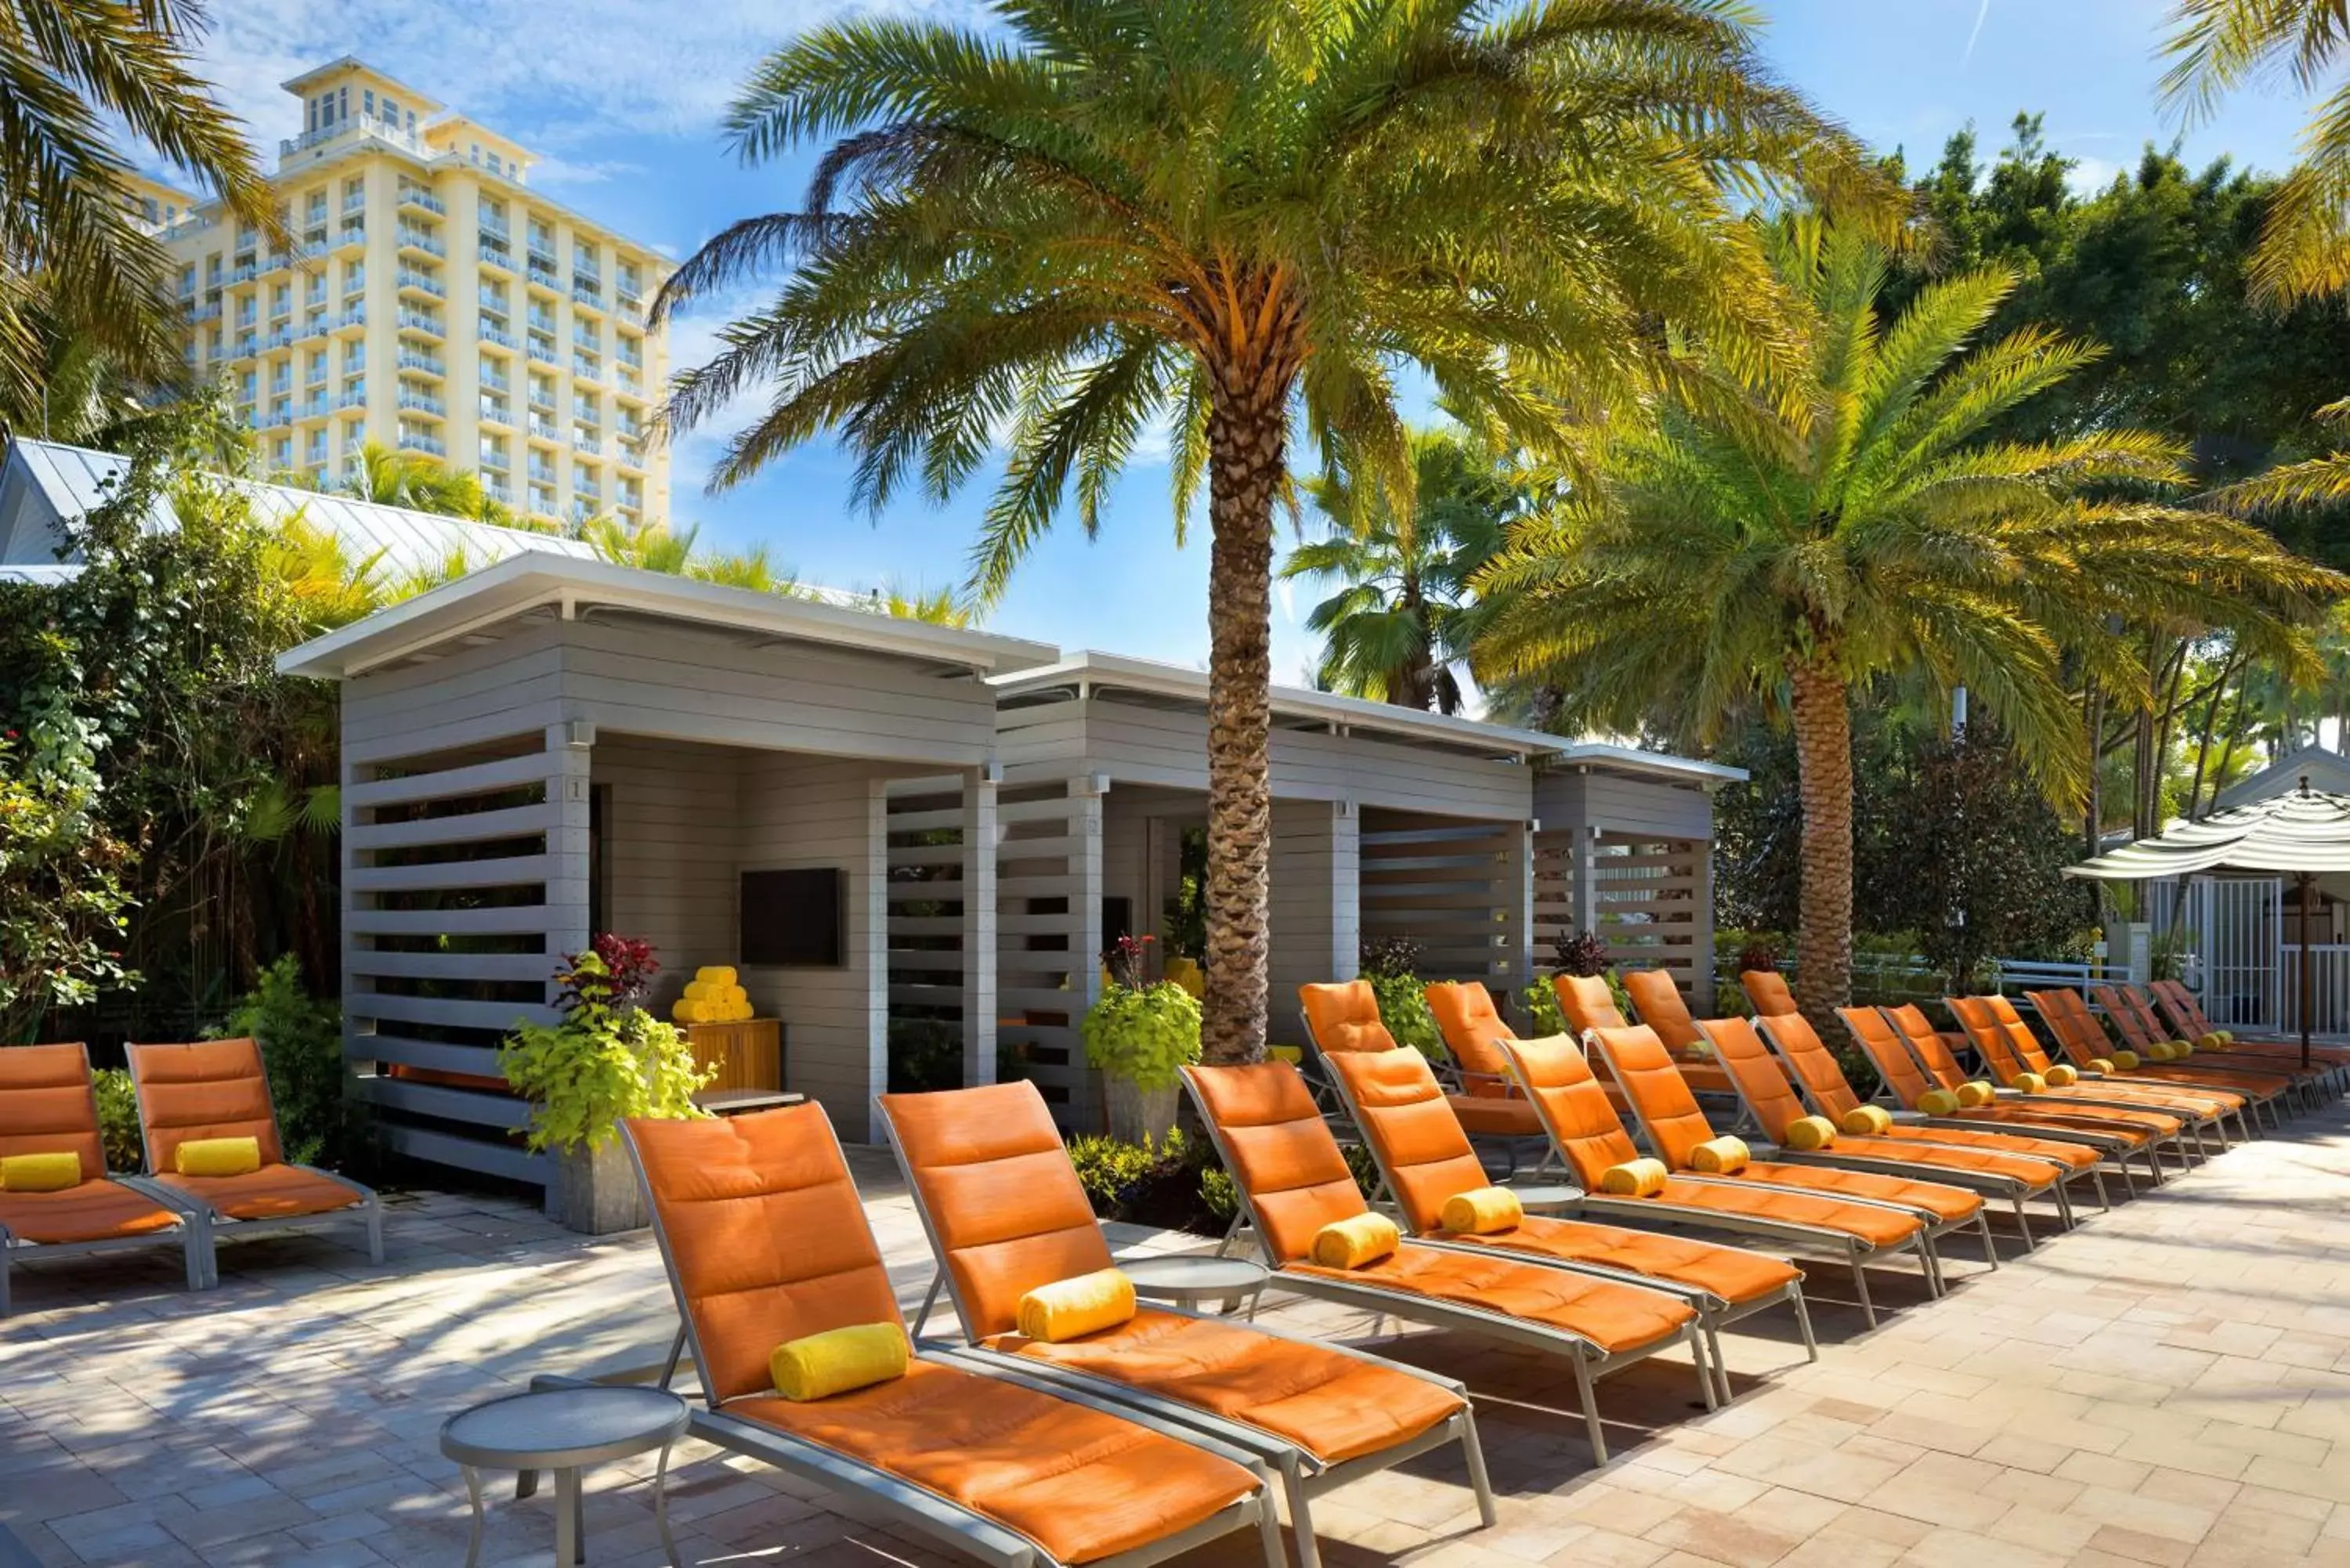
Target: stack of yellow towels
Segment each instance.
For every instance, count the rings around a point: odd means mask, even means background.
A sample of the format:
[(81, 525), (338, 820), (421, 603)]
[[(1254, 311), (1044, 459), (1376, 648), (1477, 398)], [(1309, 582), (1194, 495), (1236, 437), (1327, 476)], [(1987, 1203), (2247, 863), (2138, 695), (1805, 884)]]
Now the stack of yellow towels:
[(673, 1007), (673, 1020), (681, 1024), (731, 1023), (749, 1020), (754, 1015), (744, 988), (737, 982), (736, 970), (728, 966), (706, 966), (697, 970), (693, 980), (685, 986), (682, 997)]

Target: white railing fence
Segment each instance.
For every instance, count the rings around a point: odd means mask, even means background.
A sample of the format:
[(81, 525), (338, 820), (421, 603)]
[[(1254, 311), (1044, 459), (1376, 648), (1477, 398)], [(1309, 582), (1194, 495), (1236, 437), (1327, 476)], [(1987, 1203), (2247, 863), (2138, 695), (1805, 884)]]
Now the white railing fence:
[[(2312, 1034), (2326, 1036), (2350, 1036), (2350, 945), (2334, 944), (2309, 947)], [(2304, 950), (2290, 944), (2282, 949), (2282, 993), (2280, 1015), (2282, 1033), (2297, 1034), (2301, 1029), (2302, 965)], [(2212, 1022), (2227, 1027), (2215, 1012)]]

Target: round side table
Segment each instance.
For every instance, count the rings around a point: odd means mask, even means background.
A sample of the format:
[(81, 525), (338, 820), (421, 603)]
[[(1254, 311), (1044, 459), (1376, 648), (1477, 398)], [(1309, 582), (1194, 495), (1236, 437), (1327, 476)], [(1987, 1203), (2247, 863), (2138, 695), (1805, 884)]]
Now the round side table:
[(580, 1489), (581, 1469), (659, 1449), (660, 1456), (655, 1484), (655, 1521), (671, 1568), (680, 1564), (666, 1512), (666, 1469), (671, 1447), (689, 1425), (690, 1410), (683, 1398), (661, 1389), (618, 1386), (594, 1386), (527, 1392), (492, 1400), (452, 1416), (440, 1429), (440, 1450), (462, 1468), (473, 1513), (465, 1568), (476, 1568), (484, 1528), (484, 1502), (480, 1470), (484, 1468), (519, 1471), (517, 1496), (529, 1496), (538, 1469), (554, 1471), (557, 1568), (584, 1562), (584, 1524)]
[(1118, 1260), (1115, 1265), (1129, 1278), (1139, 1297), (1190, 1305), (1210, 1301), (1221, 1302), (1221, 1311), (1229, 1314), (1245, 1298), (1250, 1317), (1253, 1317), (1258, 1299), (1271, 1276), (1268, 1270), (1254, 1262), (1234, 1258), (1191, 1255), (1166, 1255)]
[(1516, 1196), (1523, 1210), (1534, 1214), (1554, 1214), (1573, 1209), (1583, 1201), (1586, 1195), (1580, 1189), (1562, 1184), (1532, 1184), (1518, 1186), (1505, 1184), (1507, 1189)]

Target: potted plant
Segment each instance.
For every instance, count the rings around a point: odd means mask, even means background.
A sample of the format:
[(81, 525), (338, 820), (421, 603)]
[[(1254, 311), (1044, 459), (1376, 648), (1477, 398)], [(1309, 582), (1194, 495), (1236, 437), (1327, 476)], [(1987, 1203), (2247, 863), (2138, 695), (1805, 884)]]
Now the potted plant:
[(1419, 941), (1408, 936), (1366, 936), (1358, 948), (1358, 977), (1371, 986), (1378, 1006), (1380, 1020), (1398, 1044), (1410, 1046), (1436, 1064), (1451, 1059), (1426, 999), (1424, 983), (1419, 973), (1423, 952)]
[(500, 1049), (499, 1064), (510, 1085), (533, 1106), (526, 1146), (556, 1156), (556, 1179), (547, 1189), (547, 1211), (570, 1229), (594, 1235), (639, 1228), (650, 1222), (643, 1197), (617, 1134), (622, 1117), (688, 1117), (702, 1115), (691, 1097), (706, 1080), (680, 1029), (645, 1012), (640, 1004), (656, 968), (649, 944), (605, 934), (557, 969), (559, 1021), (552, 1024), (520, 1023)]
[(1082, 1019), (1081, 1033), (1088, 1063), (1104, 1075), (1108, 1129), (1112, 1137), (1132, 1144), (1162, 1140), (1176, 1122), (1180, 1066), (1199, 1061), (1201, 1054), (1201, 1010), (1199, 1001), (1180, 985), (1168, 981), (1148, 982), (1143, 973), (1148, 940), (1123, 935), (1102, 958), (1109, 978), (1101, 996)]

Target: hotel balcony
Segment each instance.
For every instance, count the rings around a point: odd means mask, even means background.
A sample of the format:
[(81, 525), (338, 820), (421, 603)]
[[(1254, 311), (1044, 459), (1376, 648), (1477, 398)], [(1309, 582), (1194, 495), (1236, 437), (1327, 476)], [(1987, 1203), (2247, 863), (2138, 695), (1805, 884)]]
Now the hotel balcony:
[(437, 216), (446, 216), (446, 203), (428, 191), (412, 186), (400, 189), (397, 200), (399, 205), (415, 207)]
[(515, 338), (507, 331), (484, 322), (477, 325), (477, 337), (483, 344), (511, 351), (517, 347)]
[(418, 335), (436, 340), (444, 339), (446, 336), (445, 324), (439, 319), (421, 312), (403, 310), (398, 315), (398, 327), (401, 333)]
[(403, 389), (398, 397), (396, 406), (400, 410), (419, 412), (437, 420), (446, 418), (446, 406), (442, 400), (429, 394)]
[(398, 230), (396, 239), (399, 248), (404, 252), (412, 252), (444, 260), (448, 253), (445, 244), (422, 230), (402, 225)]
[(400, 431), (396, 442), (400, 449), (424, 452), (438, 457), (446, 456), (446, 443), (438, 438), (419, 431)]
[(363, 332), (367, 323), (366, 313), (362, 310), (348, 310), (332, 323), (332, 331), (337, 337), (350, 333)]
[(502, 246), (490, 244), (485, 241), (477, 246), (477, 254), (481, 263), (509, 274), (515, 270), (515, 264), (510, 252)]
[(398, 369), (403, 373), (416, 373), (436, 377), (445, 375), (445, 362), (437, 356), (404, 348), (397, 357)]
[(396, 285), (400, 291), (419, 293), (438, 299), (444, 299), (448, 294), (445, 286), (432, 275), (418, 270), (402, 267), (396, 274)]

